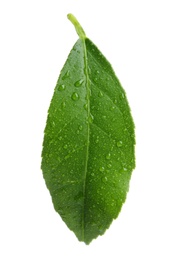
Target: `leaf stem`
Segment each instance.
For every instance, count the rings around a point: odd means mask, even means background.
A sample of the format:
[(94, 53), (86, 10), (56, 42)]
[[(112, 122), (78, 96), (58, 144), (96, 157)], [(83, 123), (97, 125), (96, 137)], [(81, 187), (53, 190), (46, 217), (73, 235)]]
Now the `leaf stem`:
[(72, 23), (75, 27), (77, 33), (81, 40), (82, 39), (84, 40), (86, 37), (86, 35), (82, 27), (74, 15), (69, 13), (67, 16), (67, 17)]

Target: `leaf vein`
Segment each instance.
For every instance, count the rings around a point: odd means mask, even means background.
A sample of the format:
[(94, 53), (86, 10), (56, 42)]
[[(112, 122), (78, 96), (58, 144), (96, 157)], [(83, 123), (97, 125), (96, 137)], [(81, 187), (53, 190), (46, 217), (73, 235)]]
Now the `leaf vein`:
[(82, 114), (80, 113), (76, 116), (71, 118), (70, 121), (65, 124), (64, 125), (59, 131), (58, 134), (59, 134), (64, 130), (66, 126), (70, 125), (75, 119), (75, 118), (80, 116)]
[(61, 164), (64, 160), (65, 161), (70, 158), (70, 156), (80, 150), (85, 147), (85, 146), (86, 145), (82, 146), (76, 149), (72, 152), (67, 154), (63, 159), (63, 160), (60, 161)]
[[(86, 204), (85, 206), (86, 199), (85, 201), (86, 187), (87, 169), (88, 169), (89, 151), (90, 132), (90, 123), (88, 123), (87, 126), (87, 148), (86, 155), (85, 170), (84, 174), (83, 191), (83, 207), (82, 224), (82, 236), (83, 242), (85, 239), (85, 210)], [(87, 51), (86, 47), (85, 40), (83, 40), (84, 56), (85, 68), (84, 68), (86, 79), (86, 83), (87, 99), (87, 103), (88, 107), (87, 112), (87, 116), (89, 119), (90, 115), (90, 85), (89, 87), (90, 81), (88, 73), (87, 55)]]
[(62, 162), (67, 161), (67, 159), (69, 159), (71, 155), (72, 155), (78, 151), (85, 147), (85, 145), (80, 147), (79, 147), (72, 152), (67, 154), (62, 160), (58, 161), (58, 165), (56, 169), (57, 170)]
[(101, 89), (91, 80), (90, 80), (92, 85), (94, 86), (104, 94), (113, 104), (119, 111), (122, 115), (123, 115), (123, 114), (119, 107), (114, 103), (112, 99), (105, 91)]
[[(113, 79), (112, 75), (111, 75), (106, 72), (108, 71), (104, 69), (98, 61), (97, 63), (97, 61), (94, 56), (93, 56), (91, 52), (88, 52), (96, 64), (100, 67), (101, 67), (101, 68), (106, 75), (111, 78), (114, 83), (114, 77)], [(122, 88), (119, 81), (116, 76), (114, 71), (111, 65), (112, 64), (109, 64), (114, 75), (113, 75), (121, 88)]]
[(111, 139), (113, 141), (115, 140), (104, 130), (98, 125), (96, 124), (98, 123), (93, 122), (92, 124), (101, 130), (104, 134), (108, 136), (110, 140)]

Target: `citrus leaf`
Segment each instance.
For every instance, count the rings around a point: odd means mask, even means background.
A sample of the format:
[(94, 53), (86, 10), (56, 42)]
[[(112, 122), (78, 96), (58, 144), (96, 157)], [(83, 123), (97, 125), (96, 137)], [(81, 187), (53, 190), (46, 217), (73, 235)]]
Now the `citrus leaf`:
[(110, 225), (113, 219), (117, 218), (128, 192), (131, 173), (135, 166), (134, 146), (135, 144), (134, 129), (134, 125), (125, 92), (121, 86), (110, 64), (94, 44), (86, 36), (82, 28), (74, 16), (69, 13), (68, 17), (75, 26), (79, 37), (68, 57), (57, 82), (48, 112), (48, 116), (44, 136), (42, 156), (42, 169), (45, 181), (51, 195), (55, 210), (59, 213), (65, 223), (75, 234), (79, 240), (88, 244), (99, 235), (102, 235)]

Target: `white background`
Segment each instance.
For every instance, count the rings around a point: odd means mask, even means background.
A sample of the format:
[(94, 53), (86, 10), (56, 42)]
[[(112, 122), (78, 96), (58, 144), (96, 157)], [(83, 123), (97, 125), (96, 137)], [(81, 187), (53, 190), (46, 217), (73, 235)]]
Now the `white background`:
[[(109, 0), (105, 1), (91, 0), (50, 0), (10, 1), (1, 0), (0, 5), (0, 162), (0, 259), (36, 260), (41, 259), (55, 260), (62, 259), (102, 259), (134, 260), (176, 259), (176, 117), (176, 4), (174, 0), (132, 0)], [(137, 165), (133, 174), (127, 200), (119, 216), (104, 235), (95, 240), (88, 246), (78, 241), (73, 233), (67, 228), (53, 208), (49, 193), (45, 185), (40, 168), (43, 133), (48, 108), (59, 73), (73, 45), (77, 39), (76, 32), (66, 16), (69, 12), (73, 13), (81, 23), (87, 35), (98, 47), (111, 63), (127, 94), (136, 126), (136, 136), (137, 142), (136, 151)]]

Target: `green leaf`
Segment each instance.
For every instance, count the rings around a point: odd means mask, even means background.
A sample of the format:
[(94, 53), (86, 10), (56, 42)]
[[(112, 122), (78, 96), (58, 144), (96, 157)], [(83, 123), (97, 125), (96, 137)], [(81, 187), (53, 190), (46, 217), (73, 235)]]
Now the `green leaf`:
[(102, 235), (110, 225), (113, 219), (117, 218), (128, 192), (131, 173), (135, 166), (134, 146), (135, 144), (134, 129), (134, 125), (125, 93), (110, 64), (98, 49), (86, 36), (82, 28), (74, 16), (69, 13), (68, 17), (74, 25), (80, 38), (78, 39), (70, 53), (62, 70), (56, 85), (49, 109), (43, 144), (42, 159), (42, 169), (45, 181), (51, 195), (55, 210), (59, 213), (65, 223), (75, 234), (79, 240), (88, 244), (99, 235)]

